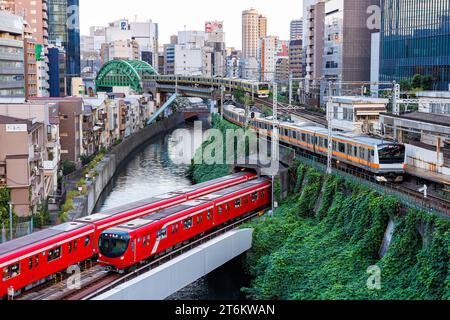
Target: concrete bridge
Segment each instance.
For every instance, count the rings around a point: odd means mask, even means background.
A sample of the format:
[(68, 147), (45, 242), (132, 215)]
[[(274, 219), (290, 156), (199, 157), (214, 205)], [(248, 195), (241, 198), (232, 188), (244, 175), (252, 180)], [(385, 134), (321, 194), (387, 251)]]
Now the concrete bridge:
[(98, 295), (95, 294), (84, 299), (101, 300), (163, 300), (190, 284), (237, 257), (249, 250), (252, 246), (252, 229), (242, 229), (238, 230), (234, 230), (219, 236), (149, 271)]

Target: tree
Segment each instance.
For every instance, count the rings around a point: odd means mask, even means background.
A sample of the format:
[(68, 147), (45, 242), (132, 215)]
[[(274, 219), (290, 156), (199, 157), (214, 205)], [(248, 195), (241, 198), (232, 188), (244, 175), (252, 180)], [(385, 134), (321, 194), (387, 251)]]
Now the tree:
[(415, 89), (421, 88), (422, 86), (423, 80), (423, 76), (419, 74), (416, 74), (412, 79), (412, 87)]
[(427, 75), (422, 77), (422, 81), (421, 85), (424, 90), (432, 90), (433, 84), (433, 77), (431, 75)]
[(410, 91), (411, 89), (411, 82), (408, 80), (404, 79), (399, 82), (399, 84), (402, 92), (403, 91)]

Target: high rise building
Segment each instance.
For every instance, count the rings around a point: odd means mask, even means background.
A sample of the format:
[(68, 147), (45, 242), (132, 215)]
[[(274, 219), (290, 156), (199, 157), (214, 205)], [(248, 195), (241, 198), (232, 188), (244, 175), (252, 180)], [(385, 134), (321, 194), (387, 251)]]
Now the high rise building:
[(24, 25), (22, 17), (13, 14), (5, 11), (0, 11), (0, 96), (7, 97), (25, 97), (25, 86), (24, 77), (25, 73), (24, 62), (24, 42), (23, 37), (24, 29)]
[(257, 57), (258, 53), (258, 47), (259, 39), (267, 36), (267, 18), (259, 13), (254, 9), (242, 11), (242, 56), (244, 60), (250, 57)]
[(297, 79), (302, 77), (303, 66), (302, 62), (303, 50), (303, 43), (301, 39), (299, 40), (294, 40), (290, 41), (289, 46), (289, 60), (290, 72), (292, 75), (292, 77)]
[[(322, 62), (324, 30), (325, 8), (325, 2), (319, 0), (318, 2), (307, 7), (306, 26), (306, 33), (303, 43), (306, 57), (305, 64), (305, 76), (307, 80), (307, 85), (314, 85), (322, 75)], [(306, 43), (306, 49), (305, 46), (305, 41)]]
[(175, 72), (175, 45), (177, 44), (165, 44), (164, 47), (164, 74), (167, 75), (173, 75)]
[(381, 0), (382, 18), (380, 37), (380, 81), (388, 81), (406, 79), (411, 79), (415, 74), (428, 75), (432, 77), (434, 90), (448, 90), (450, 82), (450, 2), (446, 0), (434, 0), (430, 1), (416, 0), (401, 1), (397, 0)]
[[(34, 78), (31, 80), (33, 84), (29, 84), (29, 88), (34, 86), (34, 81), (37, 81), (36, 86), (36, 95), (40, 97), (48, 96), (48, 90), (49, 86), (48, 81), (48, 59), (46, 56), (46, 48), (48, 44), (48, 13), (47, 0), (35, 0), (31, 1), (25, 0), (1, 0), (0, 5), (3, 9), (20, 16), (24, 19), (24, 22), (27, 26), (26, 30), (27, 34), (26, 39), (26, 45), (28, 53), (24, 58), (30, 58), (26, 63), (27, 68), (25, 77)], [(36, 51), (36, 64), (32, 57), (33, 43)], [(33, 92), (34, 88), (30, 88), (26, 97), (34, 96)], [(35, 67), (36, 71), (32, 68)]]
[(105, 30), (105, 43), (109, 44), (118, 41), (136, 41), (139, 46), (139, 59), (145, 58), (146, 61), (157, 69), (158, 67), (158, 24), (154, 23), (150, 20), (145, 22), (130, 22), (126, 19), (122, 19), (111, 23), (109, 25)]
[(37, 87), (37, 72), (36, 49), (36, 42), (32, 35), (32, 30), (27, 22), (24, 19), (24, 33), (23, 37), (24, 43), (24, 69), (25, 91), (25, 95), (27, 99), (31, 97), (36, 97), (38, 92)]
[(290, 39), (291, 41), (295, 40), (299, 40), (303, 38), (303, 19), (298, 19), (300, 20), (292, 20), (290, 24)]
[(370, 81), (371, 43), (371, 31), (367, 26), (367, 16), (366, 12), (368, 7), (377, 2), (374, 0), (330, 0), (325, 3), (325, 15), (324, 46), (322, 54), (322, 73), (324, 77), (324, 81), (322, 81), (322, 93), (324, 93), (328, 81), (337, 81), (336, 90), (335, 94), (340, 95), (341, 82)]
[(277, 59), (277, 55), (280, 43), (279, 38), (275, 36), (268, 36), (260, 38), (258, 48), (258, 57), (260, 76), (260, 81), (265, 81), (270, 82), (274, 80)]
[(226, 56), (225, 33), (223, 27), (223, 21), (209, 21), (205, 23), (206, 42), (205, 46), (210, 48), (210, 50), (205, 50), (208, 52), (205, 56), (206, 60), (204, 65), (209, 64), (211, 67), (211, 76), (217, 76), (224, 77), (226, 73)]
[(79, 77), (81, 73), (80, 54), (80, 41), (79, 18), (79, 0), (48, 0), (48, 9), (49, 39), (49, 43), (57, 47), (61, 47), (64, 49), (66, 58), (65, 76), (68, 88), (71, 88), (71, 83), (70, 79), (73, 77)]

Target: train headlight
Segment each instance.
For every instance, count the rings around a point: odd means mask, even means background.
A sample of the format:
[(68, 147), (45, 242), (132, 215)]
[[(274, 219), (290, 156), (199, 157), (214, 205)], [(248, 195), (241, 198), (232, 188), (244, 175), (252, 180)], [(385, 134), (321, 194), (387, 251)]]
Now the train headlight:
[(120, 259), (120, 260), (124, 260), (124, 256), (123, 255)]

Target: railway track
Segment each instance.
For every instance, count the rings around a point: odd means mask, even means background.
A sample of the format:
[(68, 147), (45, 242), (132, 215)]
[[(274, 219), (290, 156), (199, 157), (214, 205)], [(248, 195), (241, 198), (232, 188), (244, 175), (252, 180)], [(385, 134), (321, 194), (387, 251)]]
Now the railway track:
[[(287, 104), (282, 103), (278, 102), (278, 111), (283, 114), (288, 115), (294, 115), (300, 117), (304, 119), (318, 124), (327, 127), (328, 125), (325, 115), (307, 110), (306, 108), (298, 107), (300, 109), (295, 110)], [(259, 103), (270, 108), (274, 107), (271, 101), (258, 98), (255, 98), (255, 102)]]

